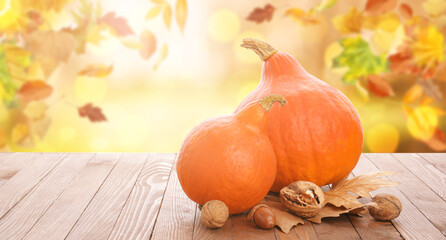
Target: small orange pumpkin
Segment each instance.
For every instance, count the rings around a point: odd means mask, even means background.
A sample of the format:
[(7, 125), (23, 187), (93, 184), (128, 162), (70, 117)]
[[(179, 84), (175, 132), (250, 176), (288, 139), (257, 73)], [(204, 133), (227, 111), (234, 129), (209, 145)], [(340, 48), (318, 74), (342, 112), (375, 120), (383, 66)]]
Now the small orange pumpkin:
[(275, 49), (266, 43), (255, 39), (244, 39), (242, 46), (256, 52), (264, 62), (261, 80), (257, 87), (244, 99), (235, 112), (239, 112), (246, 105), (255, 99), (273, 93), (277, 93), (287, 98), (288, 104), (280, 108), (273, 109), (268, 116), (268, 134), (274, 149), (277, 161), (277, 174), (275, 182), (271, 190), (276, 192), (295, 181), (310, 181), (320, 186), (333, 183), (348, 175), (358, 162), (363, 147), (363, 133), (359, 116), (353, 105), (345, 95), (333, 87), (310, 74), (289, 54)]
[(283, 105), (287, 102), (281, 95), (269, 95), (256, 102), (250, 103), (236, 114), (217, 117), (206, 120), (192, 129), (185, 139), (179, 153), (176, 167), (180, 183), (187, 196), (195, 202), (202, 205), (211, 200), (222, 200), (229, 209), (230, 214), (240, 213), (253, 207), (265, 197), (273, 183), (276, 175), (276, 161), (273, 149), (266, 133), (266, 112), (274, 108), (273, 102), (279, 102)]

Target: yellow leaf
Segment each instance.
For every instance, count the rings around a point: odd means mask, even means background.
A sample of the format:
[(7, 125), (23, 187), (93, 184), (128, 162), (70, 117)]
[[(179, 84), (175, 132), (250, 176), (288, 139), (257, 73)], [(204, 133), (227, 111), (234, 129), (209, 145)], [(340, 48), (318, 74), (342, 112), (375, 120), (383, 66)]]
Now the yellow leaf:
[(389, 52), (392, 48), (394, 46), (394, 42), (396, 39), (396, 35), (398, 35), (394, 32), (389, 32), (378, 29), (378, 30), (374, 32), (370, 40), (370, 47), (372, 51), (375, 55), (379, 55), (389, 53)]
[(167, 28), (170, 29), (172, 16), (172, 9), (170, 5), (168, 4), (166, 4), (163, 11), (163, 20)]
[(144, 45), (140, 42), (141, 41), (133, 36), (131, 37), (129, 37), (121, 39), (121, 43), (125, 46), (131, 49), (141, 49), (143, 46)]
[(429, 15), (434, 16), (438, 16), (445, 12), (446, 10), (446, 1), (444, 0), (429, 0), (425, 2), (424, 1), (423, 6), (424, 9)]
[(185, 0), (177, 0), (176, 7), (176, 20), (179, 27), (182, 32), (184, 31), (184, 28), (186, 23), (188, 10), (187, 1)]
[(105, 37), (101, 34), (102, 30), (106, 29), (104, 25), (98, 24), (94, 24), (96, 25), (92, 25), (89, 29), (86, 37), (86, 41), (94, 45), (99, 45), (100, 41), (101, 41), (107, 38)]
[(4, 147), (7, 143), (7, 135), (3, 129), (0, 129), (0, 148)]
[(403, 102), (406, 103), (411, 103), (417, 101), (423, 94), (423, 89), (419, 84), (415, 84), (407, 91), (403, 98)]
[(414, 59), (418, 66), (430, 68), (435, 66), (444, 60), (444, 37), (442, 33), (438, 31), (436, 27), (431, 25), (421, 29), (421, 30), (417, 35), (415, 41), (411, 46), (411, 49), (413, 52)]
[(157, 70), (162, 62), (167, 58), (168, 52), (168, 45), (166, 44), (164, 44), (161, 50), (161, 52), (158, 59), (154, 65), (154, 70)]
[(10, 0), (8, 1), (4, 1), (4, 3), (0, 5), (0, 32), (8, 35), (12, 35), (16, 33), (24, 31), (28, 24), (29, 19), (26, 13), (23, 8), (23, 4), (18, 0)]
[(77, 44), (75, 39), (70, 33), (51, 31), (36, 31), (28, 35), (25, 40), (26, 42), (26, 48), (35, 55), (43, 56), (51, 58), (57, 61), (66, 61), (74, 50)]
[(301, 9), (297, 8), (289, 8), (285, 13), (285, 15), (290, 17), (292, 20), (301, 25), (305, 25), (303, 26), (314, 24), (318, 24), (319, 22), (320, 21), (313, 16), (313, 15), (308, 13)]
[(390, 12), (385, 14), (374, 16), (365, 16), (363, 20), (363, 27), (367, 29), (374, 30), (380, 29), (389, 32), (394, 32), (401, 24), (400, 19), (397, 13), (393, 12)]
[(29, 66), (27, 71), (27, 75), (28, 75), (30, 79), (45, 79), (45, 74), (44, 70), (40, 64), (39, 62), (34, 61), (32, 62), (31, 62)]
[(341, 54), (343, 50), (343, 47), (338, 43), (340, 42), (336, 41), (331, 44), (326, 48), (324, 56), (324, 61), (327, 68), (332, 68), (333, 64), (333, 59)]
[(108, 76), (112, 71), (113, 70), (113, 66), (112, 65), (108, 66), (103, 64), (91, 64), (89, 65), (78, 73), (79, 76), (99, 77), (101, 78), (104, 77)]
[(346, 14), (337, 16), (333, 19), (333, 23), (335, 27), (340, 33), (345, 34), (354, 33), (358, 33), (361, 31), (363, 18), (363, 13), (358, 11), (355, 7), (352, 7)]
[(421, 106), (412, 110), (407, 107), (405, 109), (408, 114), (408, 120), (406, 124), (411, 135), (415, 138), (425, 141), (429, 140), (433, 135), (438, 125), (439, 117), (441, 115), (443, 115), (440, 109), (429, 106)]
[(376, 152), (380, 153), (384, 152), (387, 153), (391, 153), (396, 151), (400, 140), (400, 135), (397, 128), (390, 124), (381, 122), (375, 125), (368, 127), (368, 128), (364, 135), (366, 144), (369, 152)]
[(41, 119), (44, 115), (47, 108), (46, 104), (44, 102), (40, 101), (31, 101), (31, 102), (27, 104), (23, 111), (24, 115), (33, 120), (37, 120)]
[(356, 81), (355, 84), (356, 89), (358, 93), (362, 98), (364, 101), (368, 102), (370, 100), (369, 95), (369, 93), (367, 89), (363, 87), (360, 83), (360, 81)]
[(25, 139), (28, 136), (29, 132), (27, 125), (22, 123), (17, 123), (13, 128), (11, 134), (11, 139), (13, 143), (19, 143)]
[(151, 19), (159, 15), (159, 14), (163, 8), (163, 5), (158, 5), (154, 7), (146, 14), (145, 19)]

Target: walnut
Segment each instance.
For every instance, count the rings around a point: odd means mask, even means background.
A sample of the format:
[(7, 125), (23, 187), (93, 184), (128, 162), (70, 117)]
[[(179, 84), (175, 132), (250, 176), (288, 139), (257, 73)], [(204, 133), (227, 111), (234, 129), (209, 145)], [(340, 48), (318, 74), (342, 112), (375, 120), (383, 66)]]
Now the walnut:
[(275, 215), (269, 207), (268, 205), (262, 204), (258, 204), (252, 208), (247, 216), (248, 220), (252, 221), (259, 227), (263, 229), (272, 229), (276, 224), (276, 219)]
[(394, 219), (399, 216), (400, 213), (402, 209), (402, 207), (401, 203), (398, 198), (392, 195), (384, 193), (381, 193), (372, 198), (372, 203), (376, 203), (376, 205), (370, 205), (368, 208), (370, 215), (377, 220), (382, 221), (389, 221)]
[(281, 189), (280, 194), (280, 199), (284, 206), (290, 210), (295, 214), (301, 217), (308, 218), (317, 215), (322, 208), (324, 204), (324, 194), (321, 188), (315, 184), (310, 182), (304, 181), (299, 181), (292, 183), (288, 186)]
[(225, 203), (219, 200), (213, 200), (206, 202), (203, 206), (201, 210), (201, 222), (206, 226), (209, 228), (218, 228), (222, 227), (225, 223), (229, 216), (229, 210)]

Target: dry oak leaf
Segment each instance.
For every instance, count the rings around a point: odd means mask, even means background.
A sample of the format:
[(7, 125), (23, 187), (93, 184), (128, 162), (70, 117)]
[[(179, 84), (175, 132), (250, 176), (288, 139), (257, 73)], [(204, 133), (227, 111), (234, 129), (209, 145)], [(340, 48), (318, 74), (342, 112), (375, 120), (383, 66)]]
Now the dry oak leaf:
[(47, 31), (36, 31), (28, 35), (25, 39), (26, 44), (26, 48), (35, 55), (43, 56), (48, 57), (56, 61), (66, 61), (69, 57), (75, 48), (77, 43), (75, 38), (71, 34), (64, 32), (58, 32), (49, 30)]
[(53, 89), (51, 86), (40, 80), (35, 80), (37, 81), (29, 81), (22, 85), (18, 92), (18, 97), (26, 101), (39, 100), (46, 98), (51, 95), (52, 91), (53, 93)]
[(307, 220), (316, 223), (321, 223), (322, 218), (331, 217), (337, 217), (344, 213), (349, 213), (356, 214), (360, 213), (360, 214), (364, 213), (365, 208), (364, 205), (359, 206), (354, 208), (348, 209), (344, 207), (337, 207), (333, 205), (329, 204), (328, 204), (323, 207), (323, 208), (316, 216), (309, 218), (305, 219)]
[(102, 78), (107, 76), (112, 72), (113, 68), (113, 66), (112, 65), (108, 66), (103, 64), (91, 64), (87, 66), (87, 67), (77, 73), (80, 76), (99, 77)]
[(101, 108), (93, 106), (92, 103), (88, 103), (83, 106), (78, 108), (78, 112), (81, 117), (88, 117), (88, 119), (92, 122), (96, 122), (107, 121), (107, 119), (103, 113)]
[(392, 87), (382, 76), (376, 75), (369, 75), (367, 78), (368, 85), (368, 89), (377, 96), (382, 97), (386, 97), (395, 95)]
[(398, 0), (368, 0), (365, 7), (365, 12), (370, 15), (379, 15), (390, 11), (396, 7)]
[(128, 24), (126, 19), (122, 17), (115, 16), (115, 12), (109, 12), (99, 19), (99, 23), (102, 23), (108, 26), (113, 29), (117, 36), (123, 36), (135, 34), (134, 33), (132, 29)]
[(177, 0), (176, 7), (176, 21), (179, 27), (182, 32), (184, 31), (185, 24), (186, 24), (188, 9), (187, 1), (185, 0)]
[(369, 198), (371, 197), (370, 192), (382, 187), (396, 186), (400, 183), (392, 181), (379, 178), (382, 176), (394, 174), (394, 172), (379, 172), (375, 173), (357, 176), (351, 179), (346, 180), (342, 180), (337, 183), (336, 187), (324, 193), (325, 195), (325, 204), (329, 203), (337, 207), (341, 207), (342, 206), (349, 210), (359, 207), (364, 205), (358, 201), (358, 197), (364, 197)]
[(140, 51), (139, 51), (142, 58), (145, 59), (149, 59), (154, 53), (156, 49), (157, 42), (155, 34), (153, 32), (146, 30), (145, 30), (141, 33), (140, 37), (141, 45)]
[(262, 202), (262, 203), (268, 205), (276, 217), (276, 226), (278, 226), (282, 232), (288, 234), (293, 227), (299, 224), (304, 224), (304, 220), (301, 218), (289, 212), (288, 211), (281, 202), (270, 201)]
[(258, 7), (253, 10), (246, 19), (250, 21), (253, 21), (259, 24), (265, 21), (271, 21), (272, 18), (275, 10), (275, 7), (270, 4), (266, 4), (263, 8)]
[(292, 20), (301, 25), (305, 26), (313, 24), (317, 24), (320, 22), (319, 21), (316, 17), (309, 13), (299, 8), (289, 8), (285, 13), (285, 15), (290, 17)]

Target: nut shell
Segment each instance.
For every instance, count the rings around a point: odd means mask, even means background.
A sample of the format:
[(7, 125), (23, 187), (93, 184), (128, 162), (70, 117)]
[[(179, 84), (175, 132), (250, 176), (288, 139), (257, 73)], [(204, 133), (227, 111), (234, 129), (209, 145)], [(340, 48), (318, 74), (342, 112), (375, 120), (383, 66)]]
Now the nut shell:
[(368, 208), (370, 215), (377, 220), (382, 221), (389, 221), (394, 219), (399, 216), (400, 213), (402, 209), (402, 207), (401, 203), (398, 198), (392, 195), (384, 193), (381, 193), (376, 195), (376, 196), (372, 198), (372, 202), (376, 203), (376, 207), (375, 205), (370, 205)]
[(276, 224), (276, 219), (275, 215), (272, 211), (267, 205), (263, 204), (259, 204), (257, 205), (251, 209), (248, 215), (248, 220), (252, 221), (259, 227), (263, 229), (273, 229)]
[(313, 217), (319, 213), (323, 206), (325, 201), (324, 194), (321, 188), (315, 184), (310, 182), (304, 181), (298, 181), (292, 183), (288, 186), (281, 189), (280, 194), (280, 199), (284, 206), (298, 216), (306, 218)]
[(202, 223), (209, 228), (218, 228), (222, 227), (225, 223), (229, 216), (229, 210), (225, 203), (219, 200), (212, 200), (207, 202), (203, 205), (203, 206), (201, 210), (201, 218), (200, 218)]

